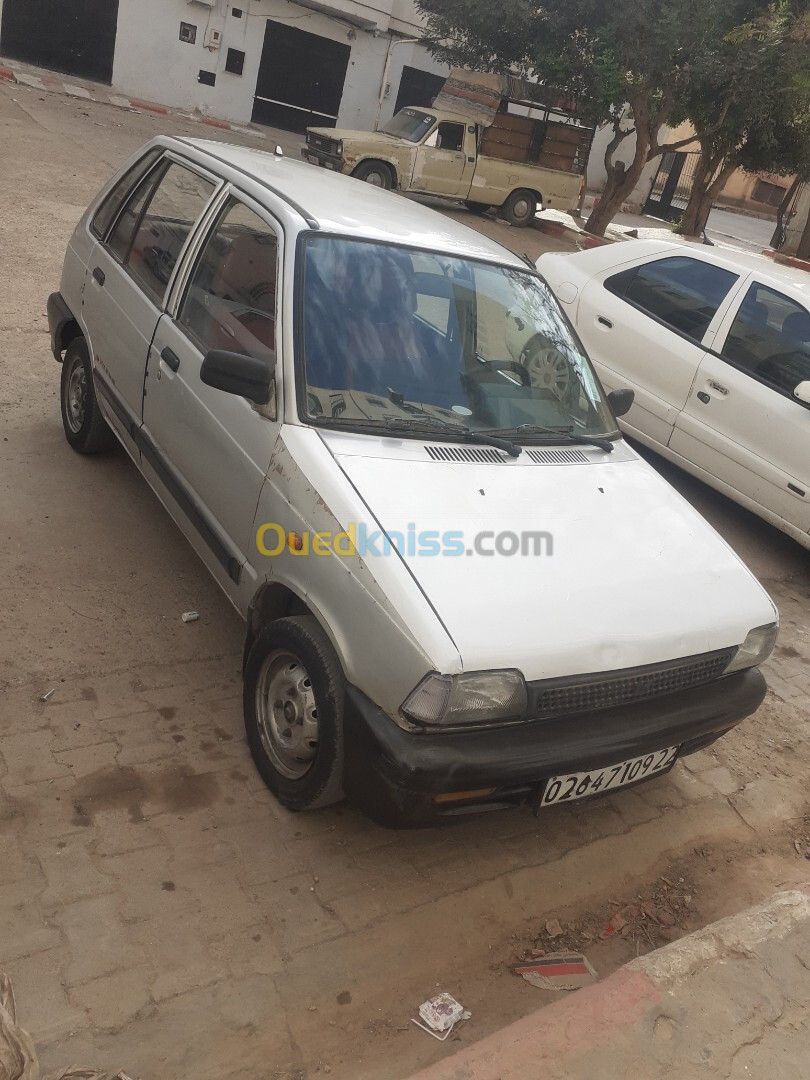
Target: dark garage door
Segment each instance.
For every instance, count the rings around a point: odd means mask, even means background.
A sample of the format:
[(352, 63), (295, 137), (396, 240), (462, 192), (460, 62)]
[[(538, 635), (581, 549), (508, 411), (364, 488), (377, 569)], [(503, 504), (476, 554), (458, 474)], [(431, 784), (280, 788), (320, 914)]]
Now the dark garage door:
[(0, 50), (6, 56), (62, 72), (111, 84), (118, 14), (118, 0), (4, 0), (0, 30)]
[(335, 127), (351, 51), (350, 46), (268, 19), (259, 71), (252, 120), (258, 123), (303, 133), (307, 126)]
[(430, 108), (434, 100), (444, 85), (445, 77), (406, 65), (403, 69), (398, 93), (394, 109), (395, 114), (405, 107), (414, 106), (425, 108)]

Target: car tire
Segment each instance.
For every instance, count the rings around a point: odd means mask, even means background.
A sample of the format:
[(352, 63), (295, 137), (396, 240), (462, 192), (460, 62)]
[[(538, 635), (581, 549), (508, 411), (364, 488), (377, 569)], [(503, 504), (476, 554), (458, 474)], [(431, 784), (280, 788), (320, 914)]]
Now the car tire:
[(95, 454), (111, 448), (115, 442), (115, 437), (101, 414), (95, 392), (89, 350), (83, 337), (77, 336), (67, 347), (62, 364), (60, 397), (62, 418), (66, 439), (72, 448), (82, 454)]
[(491, 204), (487, 204), (465, 200), (464, 205), (469, 211), (476, 214), (483, 215), (491, 209)]
[(529, 225), (537, 212), (538, 202), (536, 195), (529, 190), (519, 189), (510, 194), (501, 207), (500, 213), (513, 227), (525, 227)]
[(366, 161), (358, 165), (351, 175), (357, 179), (382, 189), (389, 190), (393, 187), (394, 181), (391, 169), (385, 163), (377, 161)]
[(301, 615), (278, 619), (260, 630), (250, 648), (245, 666), (243, 706), (247, 740), (256, 767), (268, 787), (282, 805), (295, 812), (327, 806), (343, 799), (343, 726), (345, 685), (340, 663), (327, 636), (313, 616)]

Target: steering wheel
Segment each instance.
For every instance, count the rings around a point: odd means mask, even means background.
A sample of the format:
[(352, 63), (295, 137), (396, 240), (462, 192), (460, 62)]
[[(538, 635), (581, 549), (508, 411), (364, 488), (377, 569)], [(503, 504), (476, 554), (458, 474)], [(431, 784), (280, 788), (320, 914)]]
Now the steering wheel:
[(523, 387), (528, 387), (531, 383), (530, 373), (524, 364), (515, 361), (491, 360), (464, 372), (477, 382), (481, 382), (483, 376), (492, 372), (507, 371), (517, 374)]

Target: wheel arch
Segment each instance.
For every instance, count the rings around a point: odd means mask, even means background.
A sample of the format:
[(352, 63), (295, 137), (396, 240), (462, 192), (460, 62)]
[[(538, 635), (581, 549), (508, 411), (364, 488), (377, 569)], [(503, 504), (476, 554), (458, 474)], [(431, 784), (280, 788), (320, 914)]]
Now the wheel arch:
[(391, 176), (392, 184), (392, 189), (398, 189), (398, 184), (399, 178), (397, 164), (387, 159), (381, 157), (368, 154), (355, 163), (349, 176), (354, 176), (361, 167), (368, 164), (375, 164), (384, 166), (388, 171)]
[(261, 585), (252, 598), (246, 616), (246, 631), (243, 658), (243, 672), (254, 641), (262, 628), (284, 617), (296, 615), (309, 615), (316, 621), (329, 639), (343, 667), (343, 657), (334, 636), (318, 611), (289, 586), (278, 581), (268, 581)]

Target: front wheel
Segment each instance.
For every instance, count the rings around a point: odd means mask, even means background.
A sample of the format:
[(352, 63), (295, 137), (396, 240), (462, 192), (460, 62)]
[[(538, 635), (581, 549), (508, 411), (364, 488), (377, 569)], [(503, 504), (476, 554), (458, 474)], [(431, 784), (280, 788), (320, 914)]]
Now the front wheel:
[(243, 708), (248, 745), (260, 775), (281, 804), (294, 812), (326, 806), (342, 799), (344, 682), (339, 661), (329, 640), (314, 617), (306, 615), (282, 618), (266, 626), (257, 635), (250, 649), (245, 667)]
[(531, 191), (519, 189), (511, 193), (505, 201), (500, 211), (501, 215), (512, 225), (516, 227), (524, 227), (528, 226), (536, 214), (538, 206), (537, 197)]
[(390, 190), (393, 185), (393, 179), (391, 171), (387, 165), (381, 162), (369, 161), (360, 163), (351, 175), (357, 179), (383, 189)]
[(100, 412), (94, 388), (89, 350), (83, 337), (76, 337), (67, 347), (62, 365), (61, 380), (61, 414), (66, 438), (71, 447), (79, 453), (94, 454), (109, 448), (114, 444), (114, 436)]

